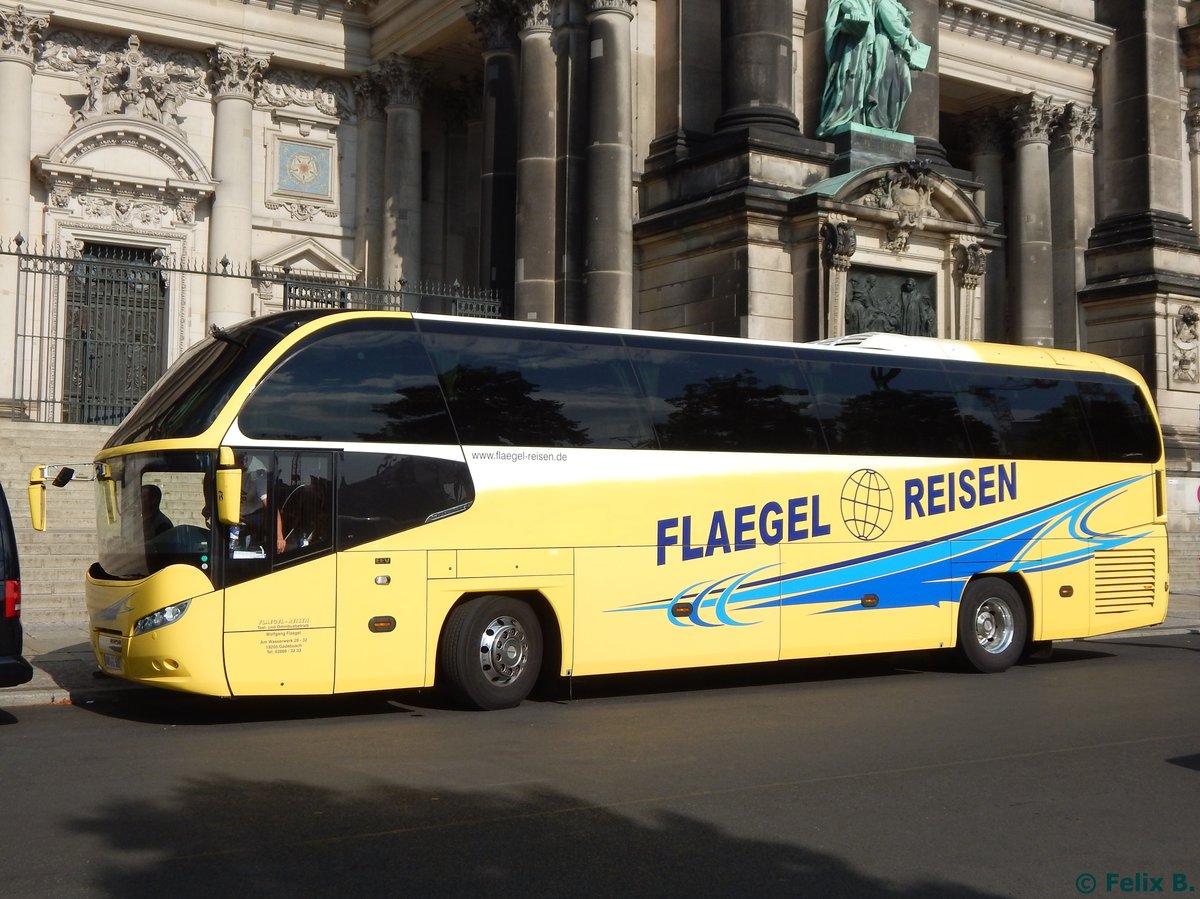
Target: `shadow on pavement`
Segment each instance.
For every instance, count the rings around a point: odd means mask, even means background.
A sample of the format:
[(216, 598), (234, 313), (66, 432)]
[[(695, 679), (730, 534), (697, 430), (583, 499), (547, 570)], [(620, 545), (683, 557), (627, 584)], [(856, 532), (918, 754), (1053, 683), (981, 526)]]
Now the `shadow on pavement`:
[[(71, 821), (72, 830), (94, 838), (99, 846), (91, 886), (99, 896), (125, 897), (134, 883), (139, 895), (374, 896), (633, 896), (680, 897), (741, 895), (793, 897), (807, 895), (977, 899), (992, 896), (959, 884), (931, 881), (902, 886), (866, 875), (845, 859), (803, 846), (799, 832), (770, 841), (740, 837), (677, 812), (655, 808), (654, 800), (602, 805), (546, 787), (521, 787), (491, 791), (424, 790), (380, 781), (353, 791), (337, 791), (307, 783), (198, 776), (182, 782), (173, 794), (157, 799), (117, 801), (102, 814)], [(797, 832), (810, 830), (798, 815)]]
[(1200, 772), (1200, 753), (1188, 756), (1184, 756), (1168, 759), (1167, 763), (1195, 771)]

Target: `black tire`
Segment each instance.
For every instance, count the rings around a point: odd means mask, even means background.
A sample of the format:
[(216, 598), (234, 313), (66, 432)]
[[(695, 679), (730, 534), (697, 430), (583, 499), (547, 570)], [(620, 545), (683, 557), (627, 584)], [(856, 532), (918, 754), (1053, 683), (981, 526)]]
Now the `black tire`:
[(1009, 669), (1020, 657), (1026, 644), (1027, 632), (1027, 618), (1024, 604), (1019, 593), (1011, 584), (1000, 578), (986, 577), (970, 582), (964, 592), (960, 605), (958, 624), (958, 649), (964, 661), (970, 668), (983, 673), (996, 673)]
[(440, 667), (451, 695), (463, 706), (480, 710), (493, 710), (516, 706), (527, 696), (537, 681), (542, 661), (542, 630), (536, 614), (528, 603), (509, 597), (492, 595), (480, 597), (464, 602), (453, 610), (447, 619), (440, 649)]

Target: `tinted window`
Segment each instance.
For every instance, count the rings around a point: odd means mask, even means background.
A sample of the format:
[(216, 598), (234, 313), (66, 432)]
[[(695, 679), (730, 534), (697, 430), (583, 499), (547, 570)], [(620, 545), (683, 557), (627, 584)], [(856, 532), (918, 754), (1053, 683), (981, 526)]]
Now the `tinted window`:
[(320, 453), (281, 453), (276, 456), (278, 469), (275, 500), (278, 506), (279, 529), (283, 542), (276, 556), (277, 564), (292, 562), (328, 551), (333, 546), (333, 487), (332, 454)]
[(325, 312), (308, 312), (276, 314), (220, 331), (221, 338), (211, 337), (191, 347), (151, 389), (106, 443), (107, 448), (141, 441), (193, 436), (202, 433), (213, 421), (230, 396), (262, 358), (286, 336), (300, 326)]
[(247, 401), (238, 419), (242, 433), (258, 439), (452, 444), (457, 442), (440, 390), (419, 337), (410, 320), (357, 319), (325, 329), (300, 346), (269, 373)]
[(958, 395), (961, 410), (968, 427), (975, 455), (981, 457), (1063, 460), (1089, 460), (1095, 458), (1083, 411), (1083, 406), (1075, 382), (1055, 377), (1045, 370), (976, 370), (959, 374), (950, 373), (960, 385)]
[(1157, 461), (1161, 453), (1161, 438), (1153, 416), (1141, 391), (1133, 384), (1115, 377), (1102, 380), (1079, 381), (1077, 384), (1099, 459), (1103, 461)]
[(225, 583), (230, 586), (264, 574), (274, 568), (281, 568), (331, 551), (333, 544), (333, 452), (283, 451), (276, 453), (257, 448), (237, 452), (238, 465), (243, 468), (241, 506), (237, 529), (222, 528), (220, 542), (226, 549)]
[(969, 455), (968, 445), (949, 380), (941, 369), (914, 364), (911, 360), (884, 359), (875, 365), (848, 361), (808, 361), (806, 367), (817, 398), (817, 411), (831, 453), (955, 457)]
[(346, 453), (340, 464), (337, 494), (337, 547), (346, 549), (465, 510), (475, 497), (466, 464), (460, 461), (376, 453)]
[(635, 448), (653, 446), (653, 436), (642, 414), (636, 382), (617, 336), (540, 329), (535, 332), (446, 322), (422, 322), (422, 330), (463, 444), (563, 447)]
[(694, 344), (637, 337), (627, 339), (634, 367), (647, 398), (648, 409), (661, 448), (676, 450), (763, 452), (825, 452), (820, 431), (813, 414), (813, 402), (802, 368), (789, 349), (762, 348), (749, 355), (744, 348), (713, 344)]

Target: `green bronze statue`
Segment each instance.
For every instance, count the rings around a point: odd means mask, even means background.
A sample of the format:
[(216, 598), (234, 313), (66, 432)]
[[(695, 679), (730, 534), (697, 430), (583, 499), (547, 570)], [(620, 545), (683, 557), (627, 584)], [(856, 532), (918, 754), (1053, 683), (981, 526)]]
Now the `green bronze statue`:
[(912, 35), (912, 14), (896, 0), (829, 0), (825, 26), (825, 48), (828, 70), (817, 137), (829, 137), (853, 123), (893, 131), (897, 130), (901, 114), (911, 91), (911, 70), (924, 70), (928, 63), (931, 48)]

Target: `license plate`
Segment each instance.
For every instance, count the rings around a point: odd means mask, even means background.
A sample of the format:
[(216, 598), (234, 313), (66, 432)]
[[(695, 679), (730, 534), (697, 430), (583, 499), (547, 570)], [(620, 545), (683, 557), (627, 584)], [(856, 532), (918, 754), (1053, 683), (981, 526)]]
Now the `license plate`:
[(123, 641), (121, 637), (101, 634), (98, 639), (99, 646), (102, 652), (108, 654), (112, 654), (119, 658), (122, 652), (123, 646)]
[(108, 653), (102, 653), (103, 662), (103, 666), (106, 670), (118, 672), (122, 671), (122, 660), (120, 655)]

